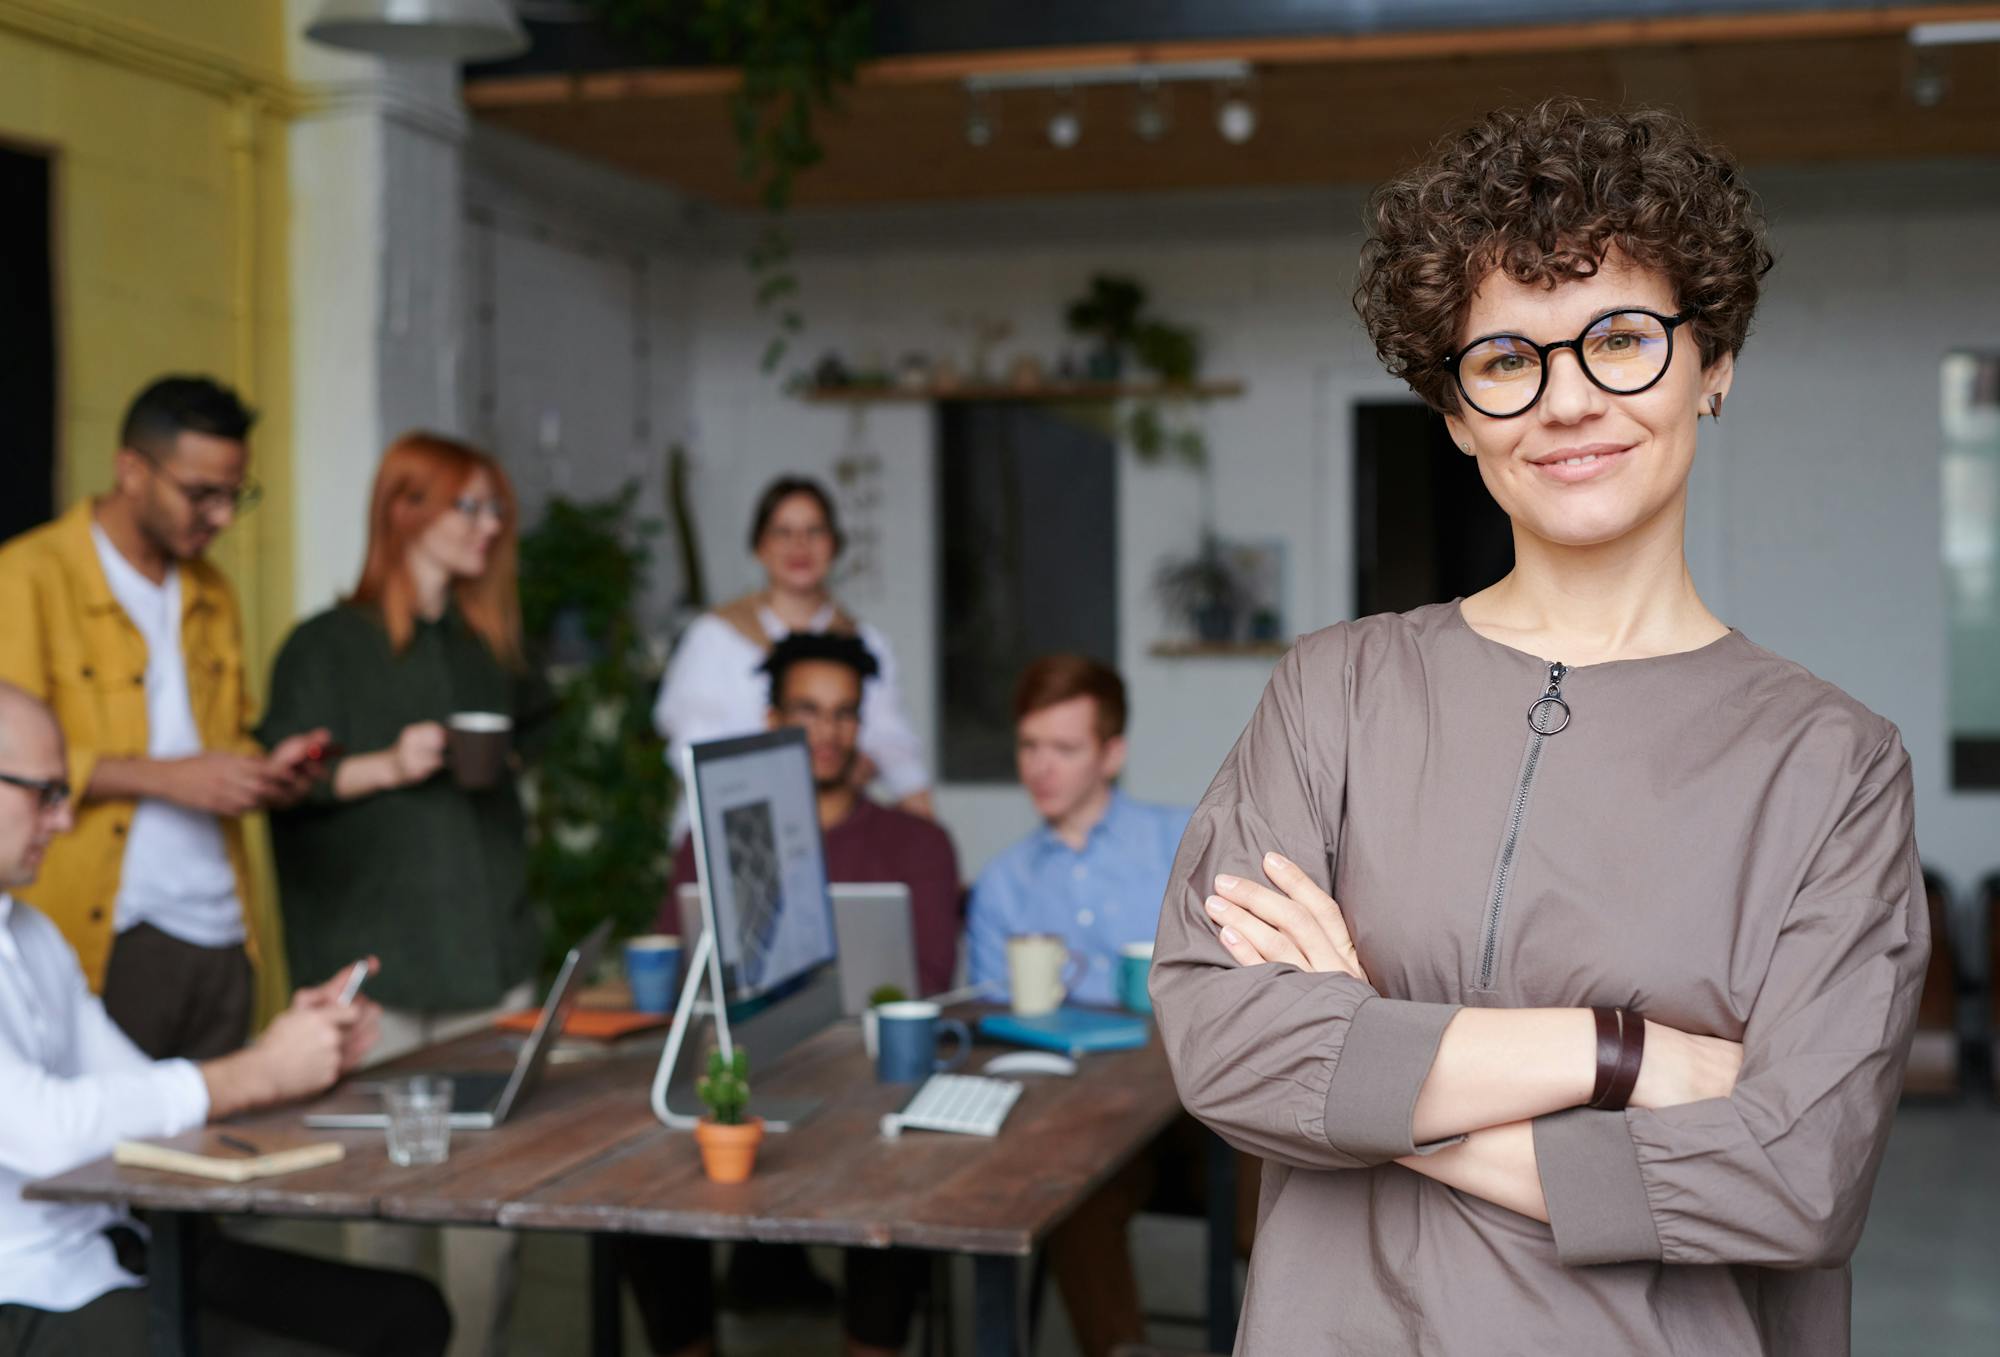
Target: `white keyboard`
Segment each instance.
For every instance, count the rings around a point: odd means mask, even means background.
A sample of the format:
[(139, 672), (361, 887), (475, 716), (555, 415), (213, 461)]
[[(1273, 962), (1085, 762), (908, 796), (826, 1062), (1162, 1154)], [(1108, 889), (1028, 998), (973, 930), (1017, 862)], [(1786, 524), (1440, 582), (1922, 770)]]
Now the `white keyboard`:
[(902, 1112), (886, 1114), (881, 1121), (881, 1134), (894, 1138), (905, 1128), (987, 1136), (996, 1135), (1022, 1090), (1021, 1082), (972, 1075), (938, 1074), (930, 1076)]

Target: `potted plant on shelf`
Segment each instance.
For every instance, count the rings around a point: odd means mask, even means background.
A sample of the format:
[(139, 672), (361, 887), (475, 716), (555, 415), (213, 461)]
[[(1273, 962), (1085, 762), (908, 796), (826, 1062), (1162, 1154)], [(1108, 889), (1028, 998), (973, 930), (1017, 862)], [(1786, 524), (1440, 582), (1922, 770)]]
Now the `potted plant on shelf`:
[(710, 1113), (694, 1129), (706, 1175), (717, 1184), (739, 1184), (749, 1179), (765, 1130), (761, 1117), (746, 1117), (750, 1091), (747, 1076), (748, 1058), (746, 1049), (738, 1045), (727, 1060), (719, 1050), (710, 1052), (706, 1076), (697, 1082), (697, 1096)]
[(1235, 641), (1237, 621), (1246, 601), (1245, 589), (1226, 557), (1222, 542), (1212, 533), (1205, 533), (1200, 549), (1189, 556), (1164, 559), (1158, 567), (1154, 581), (1155, 592), (1164, 610), (1172, 617), (1191, 626), (1200, 642), (1213, 645)]
[(1133, 342), (1138, 326), (1138, 317), (1146, 302), (1146, 289), (1133, 279), (1105, 274), (1093, 275), (1088, 293), (1070, 304), (1065, 315), (1071, 332), (1096, 338), (1097, 346), (1086, 359), (1090, 379), (1101, 382), (1115, 382), (1122, 376), (1125, 347)]

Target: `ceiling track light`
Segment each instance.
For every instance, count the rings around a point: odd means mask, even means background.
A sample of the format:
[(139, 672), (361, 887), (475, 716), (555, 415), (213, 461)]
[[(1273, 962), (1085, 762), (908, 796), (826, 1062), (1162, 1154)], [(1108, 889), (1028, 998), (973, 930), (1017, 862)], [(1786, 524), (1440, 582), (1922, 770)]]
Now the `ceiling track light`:
[(975, 149), (981, 149), (991, 144), (996, 134), (997, 126), (991, 101), (983, 91), (969, 90), (965, 130), (966, 142)]
[(1251, 72), (1250, 63), (1239, 60), (1135, 63), (1113, 66), (1004, 72), (969, 76), (962, 82), (967, 90), (998, 93), (1027, 90), (1075, 90), (1092, 86), (1197, 83), (1247, 79)]
[(1058, 150), (1073, 149), (1081, 139), (1082, 121), (1080, 105), (1075, 92), (1072, 88), (1063, 92), (1055, 112), (1050, 117), (1046, 126), (1046, 135), (1050, 144)]
[(1132, 130), (1140, 140), (1150, 143), (1161, 141), (1172, 125), (1169, 91), (1156, 79), (1148, 76), (1140, 80), (1131, 120)]
[(1258, 124), (1258, 113), (1252, 98), (1251, 81), (1247, 76), (1240, 79), (1218, 83), (1216, 87), (1216, 124), (1218, 132), (1226, 142), (1236, 145), (1244, 144), (1254, 135)]

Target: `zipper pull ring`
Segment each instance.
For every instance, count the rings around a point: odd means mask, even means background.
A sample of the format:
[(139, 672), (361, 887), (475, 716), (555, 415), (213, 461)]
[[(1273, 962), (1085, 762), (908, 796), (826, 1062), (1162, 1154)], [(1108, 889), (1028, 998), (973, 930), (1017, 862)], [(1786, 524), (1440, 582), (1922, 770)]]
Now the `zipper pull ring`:
[[(1571, 709), (1561, 695), (1561, 685), (1568, 672), (1567, 666), (1558, 661), (1548, 665), (1548, 685), (1544, 695), (1532, 704), (1528, 711), (1528, 724), (1537, 735), (1552, 736), (1566, 729), (1571, 719)], [(1556, 709), (1560, 709), (1559, 721)]]

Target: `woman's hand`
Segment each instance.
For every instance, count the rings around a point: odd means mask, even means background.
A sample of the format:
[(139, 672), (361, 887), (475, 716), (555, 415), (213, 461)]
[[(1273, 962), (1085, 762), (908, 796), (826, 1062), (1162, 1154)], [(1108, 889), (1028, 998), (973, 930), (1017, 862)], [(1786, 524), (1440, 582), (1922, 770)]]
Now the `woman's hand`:
[(1628, 1104), (1633, 1107), (1655, 1109), (1729, 1096), (1733, 1091), (1743, 1060), (1742, 1044), (1720, 1038), (1687, 1033), (1647, 1020), (1640, 1074)]
[(415, 723), (403, 728), (390, 752), (399, 785), (407, 786), (422, 782), (437, 772), (443, 766), (446, 743), (446, 732), (443, 724), (433, 721)]
[(1370, 984), (1338, 904), (1297, 865), (1275, 852), (1266, 854), (1262, 867), (1273, 886), (1225, 875), (1215, 878), (1215, 893), (1205, 902), (1210, 918), (1219, 925), (1221, 942), (1239, 964), (1284, 963), (1314, 973), (1345, 973)]

